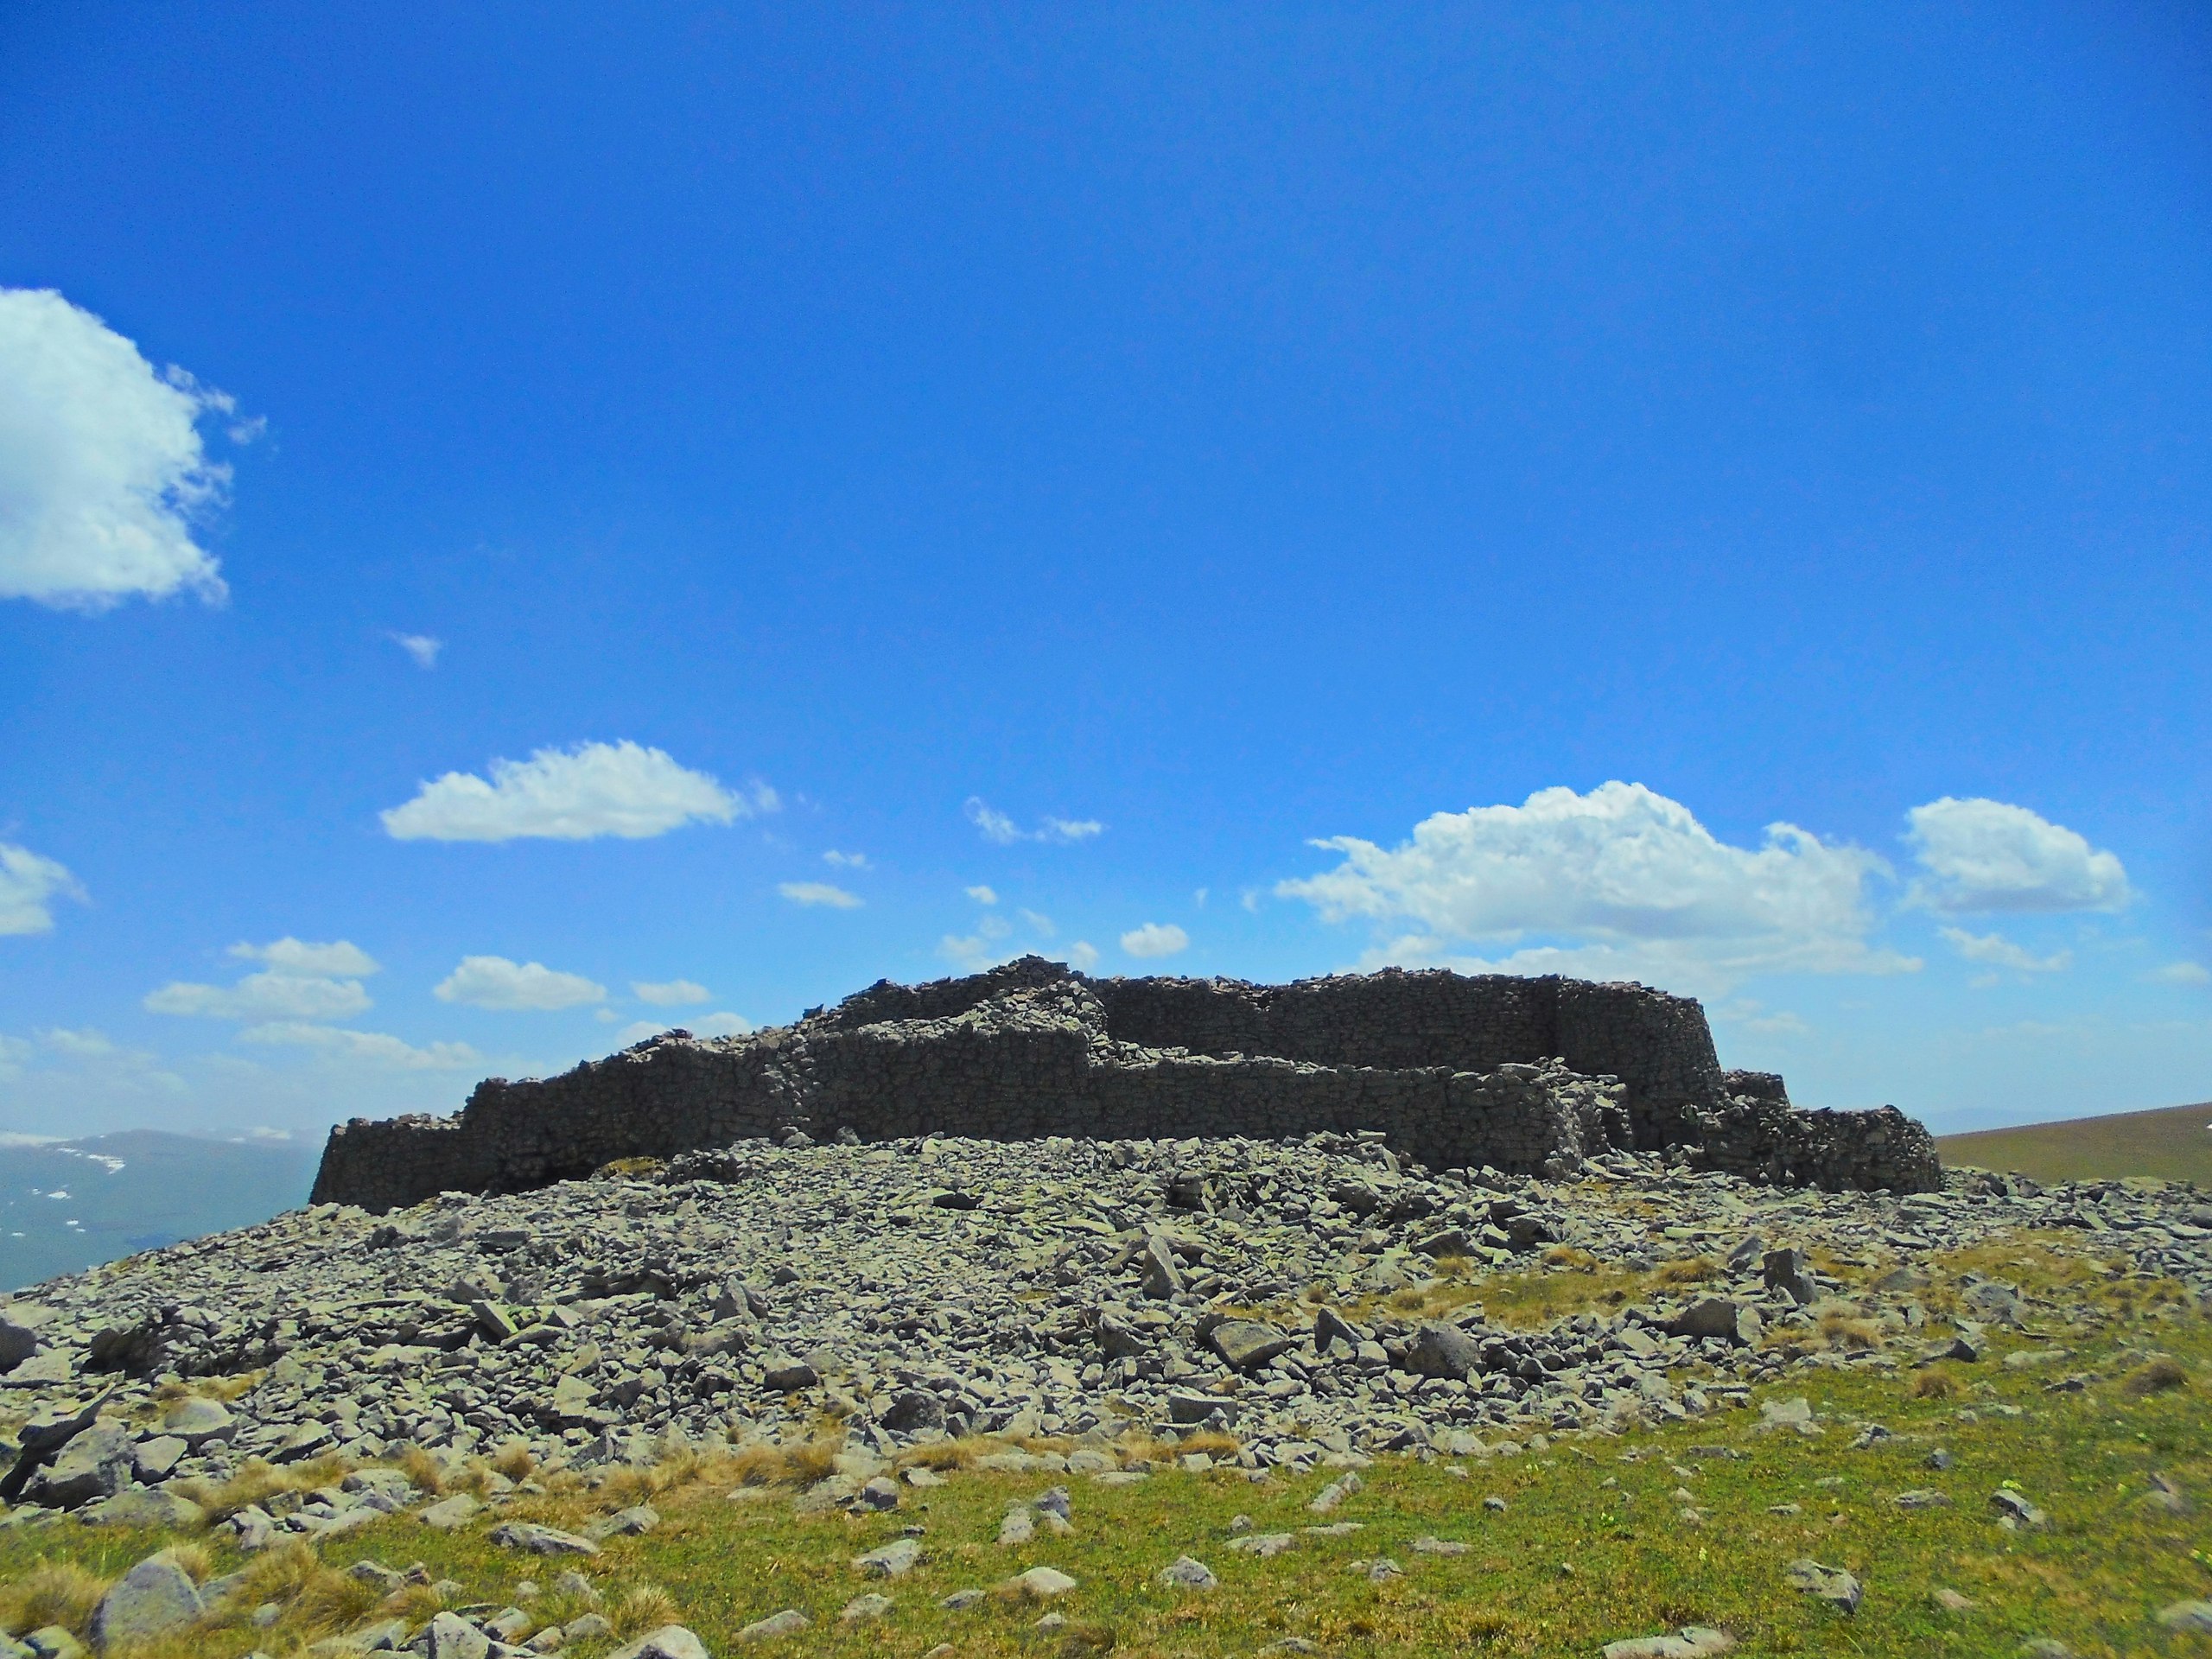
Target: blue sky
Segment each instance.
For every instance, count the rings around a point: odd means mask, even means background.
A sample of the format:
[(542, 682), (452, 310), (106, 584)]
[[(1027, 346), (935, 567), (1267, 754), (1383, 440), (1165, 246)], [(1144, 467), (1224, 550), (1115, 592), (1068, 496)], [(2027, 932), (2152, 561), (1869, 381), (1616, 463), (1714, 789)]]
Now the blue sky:
[(928, 978), (1032, 947), (1110, 971), (1292, 976), (1395, 961), (1637, 977), (1705, 998), (1726, 1062), (1783, 1070), (1803, 1104), (1897, 1103), (1944, 1128), (2212, 1096), (2212, 25), (2185, 6), (896, 9), (472, 5), (394, 20), (383, 8), (16, 4), (0, 28), (0, 1131), (51, 1135), (131, 1125), (312, 1134), (336, 1116), (456, 1106), (479, 1075), (554, 1070), (658, 1026), (778, 1022), (880, 977)]

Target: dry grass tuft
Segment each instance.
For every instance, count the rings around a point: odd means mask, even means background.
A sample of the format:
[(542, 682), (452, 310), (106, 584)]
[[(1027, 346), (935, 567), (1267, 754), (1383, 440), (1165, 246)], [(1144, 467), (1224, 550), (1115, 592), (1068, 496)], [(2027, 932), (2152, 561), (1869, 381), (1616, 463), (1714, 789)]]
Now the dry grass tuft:
[(1058, 1649), (1058, 1659), (1094, 1659), (1112, 1650), (1118, 1643), (1118, 1633), (1112, 1626), (1092, 1624), (1071, 1624), (1062, 1633)]
[(963, 1436), (922, 1444), (901, 1453), (897, 1462), (901, 1467), (918, 1465), (941, 1473), (970, 1468), (981, 1456), (1007, 1449), (995, 1439), (976, 1436)]
[(20, 1635), (48, 1625), (60, 1625), (80, 1635), (85, 1632), (95, 1608), (111, 1582), (73, 1562), (47, 1560), (41, 1558), (29, 1573), (0, 1591), (0, 1626)]
[(424, 1447), (410, 1446), (398, 1460), (397, 1467), (418, 1490), (431, 1495), (442, 1495), (447, 1491), (450, 1476), (448, 1465)]
[(1856, 1308), (1847, 1305), (1829, 1306), (1820, 1313), (1816, 1326), (1821, 1338), (1832, 1350), (1860, 1352), (1877, 1351), (1885, 1346), (1886, 1338), (1880, 1321), (1866, 1317)]
[(2155, 1394), (2183, 1389), (2189, 1386), (2188, 1371), (2177, 1360), (2167, 1356), (2158, 1356), (2128, 1374), (2122, 1381), (2121, 1391), (2130, 1398), (2145, 1398)]
[(200, 1479), (181, 1482), (172, 1488), (206, 1510), (209, 1522), (221, 1521), (250, 1506), (262, 1504), (276, 1493), (293, 1489), (292, 1477), (258, 1459), (247, 1459), (230, 1478), (220, 1483)]
[(665, 1160), (648, 1156), (637, 1156), (613, 1160), (594, 1172), (594, 1179), (646, 1179), (658, 1175), (665, 1167)]
[(530, 1478), (537, 1469), (537, 1459), (527, 1444), (518, 1440), (509, 1440), (499, 1446), (489, 1459), (491, 1466), (498, 1472), (507, 1478), (518, 1483)]
[(627, 1590), (617, 1604), (611, 1618), (619, 1637), (632, 1637), (680, 1621), (680, 1611), (674, 1598), (667, 1591), (651, 1584), (640, 1584)]
[(1949, 1372), (1930, 1369), (1919, 1372), (1914, 1379), (1910, 1391), (1913, 1398), (1924, 1400), (1942, 1401), (1956, 1398), (1961, 1389), (1957, 1378)]
[(808, 1487), (831, 1473), (842, 1441), (813, 1438), (792, 1443), (751, 1446), (740, 1450), (728, 1460), (727, 1470), (739, 1485)]
[(1661, 1287), (1677, 1287), (1709, 1282), (1721, 1276), (1721, 1265), (1710, 1255), (1702, 1255), (1665, 1262), (1655, 1272), (1654, 1281)]

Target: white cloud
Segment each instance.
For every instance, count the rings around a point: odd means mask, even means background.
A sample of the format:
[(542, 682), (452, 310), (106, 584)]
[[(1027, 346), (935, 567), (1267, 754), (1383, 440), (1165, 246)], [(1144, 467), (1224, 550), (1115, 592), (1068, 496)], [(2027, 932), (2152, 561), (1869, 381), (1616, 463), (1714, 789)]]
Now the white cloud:
[(976, 797), (969, 797), (963, 805), (963, 815), (976, 826), (986, 840), (1003, 846), (1023, 841), (1044, 842), (1072, 843), (1098, 836), (1105, 826), (1096, 820), (1071, 820), (1047, 816), (1035, 831), (1024, 831), (1011, 817)]
[(40, 1042), (48, 1049), (69, 1058), (81, 1059), (105, 1059), (116, 1057), (124, 1052), (102, 1032), (92, 1027), (75, 1029), (55, 1027), (38, 1033)]
[(352, 1017), (374, 1005), (359, 981), (268, 970), (246, 976), (232, 987), (175, 981), (147, 995), (142, 1004), (148, 1011), (164, 1014), (251, 1020), (321, 1020)]
[[(52, 607), (98, 612), (135, 595), (160, 599), (188, 589), (214, 603), (226, 595), (217, 562), (194, 540), (194, 518), (222, 501), (230, 469), (207, 458), (198, 425), (204, 415), (232, 412), (234, 402), (175, 369), (159, 374), (131, 342), (52, 290), (0, 289), (0, 597), (27, 598)], [(243, 441), (252, 429), (239, 426), (232, 434)]]
[(978, 972), (1011, 959), (1015, 953), (1004, 949), (1001, 942), (1008, 931), (1002, 923), (995, 932), (987, 926), (979, 926), (977, 933), (967, 936), (946, 935), (939, 938), (939, 954), (965, 971)]
[(1056, 934), (1056, 927), (1052, 918), (1037, 912), (1025, 908), (1016, 912), (1023, 923), (1041, 937), (1050, 938)]
[(2212, 971), (2195, 961), (2181, 960), (2164, 964), (2151, 971), (2145, 977), (2154, 982), (2181, 984), (2202, 984), (2212, 982)]
[(86, 903), (86, 895), (80, 883), (63, 864), (11, 843), (0, 842), (0, 937), (47, 933), (54, 925), (51, 905), (54, 899), (64, 897)]
[(427, 671), (434, 669), (445, 644), (442, 639), (431, 636), (394, 632), (388, 635), (391, 641), (402, 648), (420, 669)]
[(1068, 964), (1078, 971), (1087, 971), (1096, 965), (1100, 954), (1096, 948), (1085, 941), (1077, 940), (1068, 948), (1066, 957)]
[(619, 743), (587, 742), (569, 750), (540, 748), (527, 761), (493, 760), (490, 782), (472, 773), (449, 772), (421, 785), (414, 799), (379, 815), (386, 832), (396, 839), (499, 842), (523, 837), (579, 840), (610, 836), (635, 839), (658, 836), (695, 821), (723, 823), (779, 807), (775, 791), (758, 784), (744, 795), (729, 792), (709, 775), (682, 767), (664, 751), (626, 741)]
[(978, 904), (985, 906), (995, 906), (999, 902), (997, 894), (994, 889), (987, 885), (970, 886), (964, 889), (966, 896)]
[(1194, 889), (1193, 899), (1196, 906), (1200, 908), (1205, 907), (1211, 890), (1205, 886)]
[(1958, 927), (1946, 925), (1938, 931), (1967, 960), (2030, 973), (2062, 971), (2071, 964), (2071, 952), (2063, 950), (2043, 958), (1999, 934), (1976, 935)]
[(2119, 910), (2133, 898), (2120, 861), (2113, 853), (2095, 849), (2078, 833), (2048, 821), (2029, 809), (1989, 799), (1945, 798), (1910, 810), (1906, 838), (1926, 875), (1914, 882), (1910, 896), (1915, 903), (1948, 912), (2059, 912)]
[(697, 1004), (710, 1001), (711, 994), (702, 984), (679, 978), (670, 982), (632, 982), (631, 989), (639, 1000), (655, 1006), (677, 1007)]
[(1148, 923), (1120, 935), (1120, 945), (1123, 951), (1133, 957), (1142, 958), (1163, 957), (1179, 953), (1189, 947), (1189, 936), (1178, 925)]
[(735, 1013), (723, 1011), (700, 1016), (679, 1027), (665, 1021), (641, 1020), (632, 1023), (614, 1035), (618, 1046), (627, 1047), (673, 1029), (687, 1029), (694, 1037), (710, 1038), (747, 1035), (757, 1028), (752, 1021)]
[(859, 908), (863, 902), (857, 895), (831, 884), (810, 882), (785, 882), (779, 885), (778, 893), (787, 900), (805, 906), (823, 906), (840, 909)]
[(230, 947), (228, 954), (238, 959), (263, 961), (276, 971), (345, 978), (361, 978), (378, 974), (381, 966), (365, 952), (346, 940), (321, 943), (305, 942), (289, 936), (267, 944), (238, 944)]
[(537, 962), (520, 963), (496, 956), (467, 956), (450, 975), (432, 989), (440, 1001), (499, 1011), (554, 1011), (604, 1001), (604, 988), (584, 976), (553, 970)]
[(834, 868), (865, 870), (872, 867), (866, 854), (830, 849), (822, 855), (823, 861)]
[(426, 1047), (416, 1047), (395, 1036), (308, 1023), (275, 1022), (246, 1027), (240, 1034), (242, 1040), (263, 1045), (296, 1046), (317, 1051), (334, 1059), (381, 1068), (407, 1071), (461, 1071), (480, 1067), (482, 1058), (469, 1044), (456, 1042), (433, 1042)]
[[(1612, 781), (1581, 795), (1565, 786), (1536, 791), (1523, 804), (1435, 814), (1416, 825), (1412, 840), (1391, 849), (1349, 836), (1315, 843), (1345, 855), (1339, 868), (1309, 879), (1279, 883), (1276, 893), (1308, 901), (1328, 920), (1414, 921), (1420, 929), (1369, 951), (1367, 963), (1448, 965), (1468, 970), (1638, 978), (1687, 988), (1723, 991), (1751, 972), (1791, 971), (1885, 973), (1916, 969), (1916, 960), (1872, 948), (1866, 884), (1888, 868), (1876, 855), (1780, 823), (1769, 826), (1759, 849), (1735, 848), (1714, 838), (1684, 806), (1642, 785)], [(1517, 945), (1533, 933), (1540, 939), (1498, 961), (1453, 952), (1455, 941)]]

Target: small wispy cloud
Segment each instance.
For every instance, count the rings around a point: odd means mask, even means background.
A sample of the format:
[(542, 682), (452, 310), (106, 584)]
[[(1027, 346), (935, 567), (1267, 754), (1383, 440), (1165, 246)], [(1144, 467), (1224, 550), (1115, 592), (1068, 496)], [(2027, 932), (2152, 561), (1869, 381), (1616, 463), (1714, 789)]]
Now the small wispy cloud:
[(442, 639), (428, 635), (392, 632), (386, 636), (410, 657), (421, 670), (429, 671), (435, 668), (445, 643)]
[(966, 887), (964, 891), (967, 897), (982, 906), (995, 906), (999, 902), (996, 892), (988, 885), (977, 885)]
[(1124, 952), (1138, 958), (1158, 958), (1177, 954), (1187, 948), (1190, 943), (1188, 934), (1178, 925), (1147, 923), (1120, 936), (1120, 944)]
[(2180, 960), (2164, 964), (2144, 976), (2152, 982), (2192, 985), (2212, 982), (2212, 972), (2203, 965), (2192, 960)]
[(1996, 932), (1978, 936), (1956, 926), (1942, 926), (1938, 931), (1966, 960), (2027, 973), (2061, 972), (2071, 964), (2071, 952), (2063, 950), (2046, 957), (2040, 957)]
[(871, 868), (868, 857), (862, 853), (829, 849), (822, 854), (823, 861), (833, 868), (866, 870)]
[(812, 882), (785, 882), (778, 885), (778, 893), (787, 900), (801, 906), (847, 909), (860, 908), (864, 901), (858, 896), (832, 884)]
[(710, 1001), (712, 994), (702, 984), (679, 978), (667, 982), (632, 982), (631, 989), (637, 999), (654, 1006), (675, 1007), (696, 1005)]
[(1101, 836), (1105, 827), (1100, 821), (1046, 817), (1035, 830), (1024, 830), (1013, 818), (976, 797), (969, 797), (963, 805), (963, 814), (988, 842), (1006, 846), (1020, 842), (1071, 844)]

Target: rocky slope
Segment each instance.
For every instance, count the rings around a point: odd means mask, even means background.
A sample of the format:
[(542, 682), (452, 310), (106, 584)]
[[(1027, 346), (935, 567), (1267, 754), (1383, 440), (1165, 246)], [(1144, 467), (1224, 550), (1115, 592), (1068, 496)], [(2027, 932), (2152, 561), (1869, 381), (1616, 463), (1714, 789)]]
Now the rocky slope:
[[(2212, 1212), (2188, 1188), (2107, 1183), (2053, 1188), (1966, 1171), (1939, 1192), (1902, 1197), (1782, 1191), (1614, 1154), (1558, 1180), (1421, 1169), (1374, 1140), (1319, 1135), (1297, 1142), (906, 1141), (867, 1147), (747, 1144), (684, 1158), (642, 1178), (602, 1177), (492, 1199), (452, 1194), (383, 1218), (328, 1205), (53, 1282), (0, 1307), (0, 1380), (18, 1459), (1, 1489), (17, 1522), (48, 1509), (182, 1503), (176, 1481), (336, 1452), (368, 1462), (422, 1446), (449, 1459), (521, 1440), (550, 1466), (649, 1456), (651, 1437), (770, 1439), (840, 1417), (854, 1450), (878, 1454), (948, 1433), (1079, 1437), (1107, 1460), (1124, 1431), (1229, 1430), (1248, 1466), (1309, 1464), (1338, 1452), (1433, 1447), (1459, 1455), (1631, 1414), (1698, 1414), (1802, 1365), (1893, 1365), (1912, 1356), (1927, 1258), (2018, 1228), (2073, 1227), (2136, 1268), (2212, 1293)], [(1444, 1294), (1447, 1276), (1501, 1269), (1638, 1269), (1701, 1253), (1717, 1263), (1712, 1281), (1518, 1330)], [(1834, 1287), (1806, 1257), (1865, 1268), (1847, 1313), (1891, 1332), (1891, 1352), (1854, 1354), (1819, 1334)], [(2030, 1316), (2016, 1291), (1975, 1279), (1962, 1288), (1972, 1317), (2003, 1324)], [(335, 1501), (282, 1523), (305, 1531), (343, 1521)], [(365, 1482), (348, 1502), (391, 1504), (404, 1496)]]

